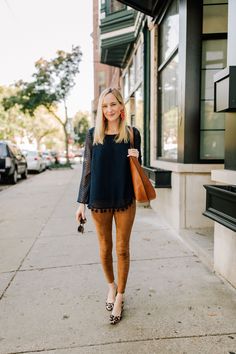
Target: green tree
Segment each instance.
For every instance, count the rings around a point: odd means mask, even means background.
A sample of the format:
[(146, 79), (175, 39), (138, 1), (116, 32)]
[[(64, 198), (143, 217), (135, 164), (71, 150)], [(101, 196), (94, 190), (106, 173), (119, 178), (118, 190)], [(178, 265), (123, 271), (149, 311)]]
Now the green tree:
[(74, 131), (76, 136), (76, 141), (80, 146), (84, 144), (86, 136), (86, 134), (90, 126), (89, 120), (88, 117), (88, 112), (77, 112), (73, 120)]
[[(16, 86), (17, 90), (16, 94), (3, 100), (4, 109), (7, 110), (17, 105), (23, 113), (27, 113), (34, 117), (35, 112), (40, 106), (44, 106), (60, 124), (62, 126), (64, 133), (65, 146), (67, 153), (67, 161), (69, 164), (68, 153), (68, 141), (69, 135), (67, 129), (68, 124), (67, 99), (70, 91), (75, 84), (75, 78), (79, 71), (79, 64), (81, 60), (82, 53), (79, 46), (73, 47), (71, 52), (66, 52), (59, 49), (55, 58), (50, 60), (46, 60), (42, 58), (38, 60), (35, 64), (36, 71), (33, 75), (33, 80), (30, 82), (19, 81)], [(64, 118), (58, 115), (57, 110), (57, 106), (59, 103), (63, 103), (65, 113)]]
[(34, 119), (27, 113), (23, 114), (19, 107), (16, 105), (8, 110), (4, 110), (3, 106), (1, 105), (2, 99), (10, 97), (16, 94), (16, 90), (14, 87), (10, 87), (0, 86), (0, 139), (5, 140), (10, 140), (14, 141), (15, 137), (27, 137), (31, 143), (36, 140), (38, 149), (40, 149), (41, 142), (47, 137), (53, 138), (54, 137), (60, 135), (61, 127), (58, 122), (53, 119), (51, 114), (43, 107), (39, 107), (34, 113)]
[(51, 115), (44, 107), (40, 107), (35, 111), (34, 115), (34, 119), (30, 119), (28, 120), (27, 129), (27, 135), (31, 141), (35, 139), (37, 144), (37, 149), (40, 150), (40, 146), (43, 140), (47, 137), (52, 137), (59, 134), (60, 128), (62, 127), (58, 126), (58, 122), (53, 120)]
[[(13, 140), (16, 135), (21, 136), (23, 136), (25, 127), (25, 118), (21, 111), (20, 111), (19, 107), (15, 106), (10, 109), (7, 111), (5, 111), (3, 106), (0, 104), (0, 139), (5, 140)], [(15, 94), (16, 92), (15, 88), (1, 86), (0, 89), (0, 102), (1, 102), (4, 97), (8, 97)]]

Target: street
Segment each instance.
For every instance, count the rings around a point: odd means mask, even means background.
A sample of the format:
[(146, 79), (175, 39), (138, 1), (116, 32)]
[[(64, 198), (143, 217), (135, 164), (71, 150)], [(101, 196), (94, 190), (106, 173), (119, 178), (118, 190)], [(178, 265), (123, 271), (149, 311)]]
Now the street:
[(124, 354), (128, 353), (187, 354), (213, 354), (236, 353), (236, 290), (208, 269), (189, 248), (183, 244), (174, 230), (156, 213), (150, 208), (138, 208), (131, 241), (131, 264), (125, 299), (124, 317), (117, 326), (110, 326), (109, 321), (109, 314), (105, 309), (106, 294), (107, 290), (99, 260), (98, 245), (94, 227), (88, 211), (84, 235), (78, 234), (75, 219), (76, 202), (81, 172), (81, 165), (76, 165), (74, 169), (66, 169), (47, 171), (3, 190), (0, 195), (0, 354), (39, 353), (77, 354), (104, 353)]

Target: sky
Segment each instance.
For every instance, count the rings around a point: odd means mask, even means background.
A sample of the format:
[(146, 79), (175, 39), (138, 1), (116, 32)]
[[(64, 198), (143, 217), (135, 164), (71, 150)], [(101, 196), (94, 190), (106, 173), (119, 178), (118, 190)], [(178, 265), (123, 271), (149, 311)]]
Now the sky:
[(35, 61), (42, 57), (48, 60), (56, 56), (56, 52), (58, 49), (70, 51), (73, 45), (75, 46), (79, 45), (83, 54), (80, 64), (80, 72), (77, 77), (76, 81), (76, 85), (72, 90), (68, 102), (68, 112), (71, 117), (79, 110), (86, 111), (91, 111), (91, 102), (93, 98), (93, 70), (92, 25), (92, 0), (0, 0), (0, 85), (9, 85), (21, 79), (29, 82), (34, 71), (34, 65)]

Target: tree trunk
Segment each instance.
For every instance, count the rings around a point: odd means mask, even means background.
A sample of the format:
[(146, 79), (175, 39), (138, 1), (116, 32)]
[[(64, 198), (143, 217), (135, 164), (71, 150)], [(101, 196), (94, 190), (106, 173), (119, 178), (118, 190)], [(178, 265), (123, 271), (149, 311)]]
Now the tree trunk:
[(70, 164), (69, 155), (68, 157), (69, 153), (69, 149), (68, 136), (69, 138), (67, 131), (67, 125), (66, 127), (67, 119), (64, 125), (63, 125), (65, 140), (65, 144), (66, 156), (67, 164)]
[(67, 130), (68, 126), (67, 128), (68, 121), (68, 117), (66, 101), (64, 98), (65, 117), (66, 118), (65, 121), (64, 127), (65, 137), (65, 141), (66, 155), (67, 163), (69, 166), (70, 162), (68, 154), (69, 156), (69, 141), (68, 143), (69, 135)]

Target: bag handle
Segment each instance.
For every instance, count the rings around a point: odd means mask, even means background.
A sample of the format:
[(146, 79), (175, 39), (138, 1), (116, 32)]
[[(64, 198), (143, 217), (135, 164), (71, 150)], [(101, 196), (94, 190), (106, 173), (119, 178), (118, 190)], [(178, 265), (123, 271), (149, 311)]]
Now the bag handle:
[(129, 127), (130, 142), (130, 147), (133, 148), (134, 148), (134, 136), (133, 127)]

